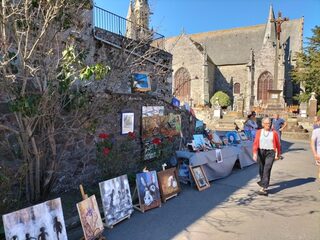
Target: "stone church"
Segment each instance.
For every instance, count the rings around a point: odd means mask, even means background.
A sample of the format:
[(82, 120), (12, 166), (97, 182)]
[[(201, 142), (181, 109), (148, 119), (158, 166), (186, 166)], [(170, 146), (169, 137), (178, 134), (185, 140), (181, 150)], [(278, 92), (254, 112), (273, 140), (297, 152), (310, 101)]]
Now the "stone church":
[(282, 17), (280, 13), (276, 19), (271, 5), (266, 24), (194, 34), (183, 33), (178, 36), (165, 39), (165, 50), (173, 54), (173, 93), (182, 103), (187, 102), (194, 107), (208, 105), (210, 99), (216, 91), (224, 91), (233, 99), (233, 110), (244, 111), (249, 111), (254, 107), (258, 106), (265, 109), (274, 107), (282, 109), (287, 105), (292, 105), (294, 94), (299, 93), (299, 89), (292, 81), (290, 77), (290, 70), (295, 66), (297, 53), (302, 51), (303, 30), (304, 18), (290, 20)]

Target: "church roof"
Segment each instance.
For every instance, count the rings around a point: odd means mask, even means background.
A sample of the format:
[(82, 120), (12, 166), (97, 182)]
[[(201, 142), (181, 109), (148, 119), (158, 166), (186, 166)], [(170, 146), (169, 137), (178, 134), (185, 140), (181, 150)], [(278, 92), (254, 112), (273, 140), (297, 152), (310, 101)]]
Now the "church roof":
[[(205, 47), (208, 55), (216, 65), (247, 64), (250, 60), (250, 53), (251, 47), (257, 53), (262, 47), (266, 24), (262, 24), (260, 25), (223, 30), (200, 33), (188, 35), (191, 39)], [(281, 43), (289, 40), (291, 52), (300, 52), (302, 47), (302, 40), (303, 18), (291, 20), (282, 24)], [(177, 41), (178, 37), (173, 37), (165, 40), (166, 42), (165, 46), (172, 46), (173, 43)], [(170, 48), (166, 50), (170, 52)]]

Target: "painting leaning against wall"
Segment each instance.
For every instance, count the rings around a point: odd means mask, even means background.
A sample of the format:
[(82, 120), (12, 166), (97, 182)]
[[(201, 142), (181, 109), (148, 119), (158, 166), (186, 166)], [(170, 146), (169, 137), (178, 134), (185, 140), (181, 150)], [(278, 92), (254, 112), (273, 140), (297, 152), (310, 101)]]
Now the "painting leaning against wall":
[(33, 239), (46, 240), (53, 239), (64, 240), (68, 239), (67, 236), (63, 214), (60, 197), (56, 199), (52, 200), (23, 209), (18, 211), (3, 215), (3, 220), (6, 240), (19, 239)]

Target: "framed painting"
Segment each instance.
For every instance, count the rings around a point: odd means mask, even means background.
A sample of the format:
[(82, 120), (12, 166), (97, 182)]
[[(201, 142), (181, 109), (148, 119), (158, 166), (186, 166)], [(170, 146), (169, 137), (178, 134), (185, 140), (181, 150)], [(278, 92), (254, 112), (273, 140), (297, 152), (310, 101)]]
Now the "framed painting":
[(133, 91), (140, 92), (144, 92), (151, 91), (151, 86), (149, 76), (147, 73), (140, 72), (142, 73), (134, 73), (133, 76)]
[(190, 170), (191, 173), (198, 189), (200, 191), (204, 190), (210, 187), (210, 184), (203, 169), (201, 165), (199, 166), (189, 166)]
[(163, 116), (164, 114), (164, 106), (143, 106), (142, 109), (142, 117), (151, 117), (156, 115)]
[(85, 240), (92, 240), (99, 236), (102, 232), (103, 232), (104, 228), (101, 217), (97, 202), (94, 194), (88, 198), (79, 203), (77, 203), (77, 207), (79, 215), (80, 220), (84, 234), (84, 236)]
[(158, 177), (159, 184), (161, 196), (162, 201), (164, 202), (168, 199), (176, 195), (180, 192), (180, 185), (178, 179), (177, 172), (176, 168), (171, 168), (157, 173)]
[(52, 200), (10, 213), (2, 216), (5, 235), (7, 240), (30, 239), (57, 239), (64, 240), (68, 239), (66, 230), (60, 198)]
[(140, 210), (143, 212), (147, 210), (161, 206), (161, 202), (160, 195), (158, 180), (156, 171), (149, 171), (151, 172), (146, 172), (138, 173), (136, 176), (136, 183), (138, 192), (139, 204)]
[(128, 134), (130, 132), (134, 132), (134, 113), (132, 112), (128, 112), (126, 113), (122, 113), (121, 124), (121, 134)]
[(99, 185), (104, 213), (105, 217), (105, 224), (110, 227), (114, 225), (125, 218), (129, 217), (133, 212), (133, 207), (130, 189), (129, 182), (126, 174), (118, 177), (105, 181), (99, 183)]
[(228, 139), (228, 143), (231, 144), (237, 144), (240, 142), (236, 139), (238, 139), (238, 136), (236, 132), (232, 131), (226, 133), (226, 138)]

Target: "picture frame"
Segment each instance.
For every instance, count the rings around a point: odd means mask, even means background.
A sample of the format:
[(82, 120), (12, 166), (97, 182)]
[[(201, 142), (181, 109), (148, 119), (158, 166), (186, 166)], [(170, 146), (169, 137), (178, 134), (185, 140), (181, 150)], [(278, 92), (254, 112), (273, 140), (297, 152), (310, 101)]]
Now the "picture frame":
[(138, 73), (133, 73), (133, 91), (136, 92), (144, 92), (151, 91), (151, 86), (150, 79), (148, 73), (144, 72), (136, 72)]
[(195, 182), (198, 190), (201, 191), (206, 189), (210, 187), (210, 184), (204, 171), (202, 166), (200, 165), (198, 166), (189, 166), (190, 170), (190, 171)]
[(165, 201), (177, 195), (181, 190), (178, 177), (177, 170), (176, 168), (171, 168), (159, 172), (157, 173), (162, 202), (167, 202)]
[(123, 112), (121, 116), (121, 134), (128, 134), (130, 132), (134, 132), (134, 113), (132, 112)]

